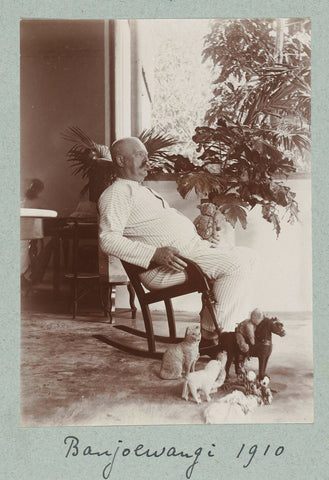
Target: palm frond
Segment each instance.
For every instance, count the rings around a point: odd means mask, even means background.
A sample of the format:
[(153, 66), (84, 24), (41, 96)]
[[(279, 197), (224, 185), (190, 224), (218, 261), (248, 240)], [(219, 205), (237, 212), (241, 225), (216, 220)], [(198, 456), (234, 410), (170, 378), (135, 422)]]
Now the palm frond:
[(150, 159), (157, 158), (166, 158), (167, 154), (166, 150), (171, 147), (180, 143), (177, 139), (167, 134), (159, 132), (157, 134), (154, 128), (144, 130), (139, 136), (140, 141), (144, 144), (148, 152)]
[(86, 133), (82, 131), (79, 127), (73, 126), (74, 127), (69, 127), (62, 133), (62, 137), (64, 140), (69, 141), (87, 148), (93, 148), (93, 147), (95, 143)]
[(89, 179), (88, 183), (85, 185), (80, 193), (82, 196), (89, 188), (91, 173), (98, 162), (102, 163), (103, 161), (108, 167), (109, 175), (111, 175), (113, 165), (109, 149), (106, 145), (98, 144), (77, 126), (72, 127), (68, 127), (61, 135), (63, 140), (73, 143), (73, 146), (68, 151), (66, 155), (67, 159), (71, 166), (73, 175), (80, 175), (82, 179)]
[(72, 127), (68, 127), (61, 135), (64, 140), (75, 144), (67, 151), (67, 159), (71, 164), (74, 169), (73, 172), (76, 175), (82, 173), (83, 178), (89, 175), (90, 171), (96, 160), (105, 160), (111, 162), (111, 157), (109, 149), (106, 145), (98, 144), (78, 127), (74, 126)]
[(156, 128), (152, 128), (141, 131), (143, 132), (138, 137), (145, 146), (147, 150), (149, 159), (150, 170), (155, 172), (158, 171), (162, 171), (166, 173), (174, 172), (174, 164), (169, 160), (170, 156), (167, 150), (181, 142), (176, 138), (171, 136), (165, 133), (160, 132), (156, 132)]
[(280, 147), (284, 150), (292, 152), (298, 150), (302, 155), (305, 151), (309, 151), (311, 147), (311, 143), (309, 131), (306, 129), (301, 128), (299, 129), (294, 125), (290, 125), (286, 123), (278, 126), (282, 128), (267, 128), (260, 131), (263, 141), (267, 148), (276, 148)]

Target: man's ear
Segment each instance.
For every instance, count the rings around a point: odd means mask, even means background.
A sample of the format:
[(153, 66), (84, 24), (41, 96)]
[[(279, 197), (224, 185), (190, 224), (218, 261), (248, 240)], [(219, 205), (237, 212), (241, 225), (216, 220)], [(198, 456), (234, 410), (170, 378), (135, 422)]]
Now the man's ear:
[(120, 167), (124, 167), (125, 163), (124, 158), (124, 156), (119, 154), (117, 156), (116, 154), (115, 160), (116, 164)]

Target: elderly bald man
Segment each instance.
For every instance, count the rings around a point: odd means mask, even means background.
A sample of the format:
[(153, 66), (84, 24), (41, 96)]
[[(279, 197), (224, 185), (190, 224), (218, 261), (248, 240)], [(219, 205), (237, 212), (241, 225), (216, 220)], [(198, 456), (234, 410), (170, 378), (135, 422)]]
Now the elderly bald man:
[[(251, 268), (255, 259), (253, 251), (243, 247), (227, 248), (213, 245), (199, 236), (192, 221), (175, 209), (170, 207), (164, 198), (150, 188), (143, 186), (142, 182), (147, 174), (148, 154), (144, 145), (138, 138), (131, 137), (118, 140), (111, 145), (111, 154), (116, 170), (116, 181), (104, 191), (99, 200), (100, 228), (100, 245), (105, 254), (113, 255), (125, 261), (149, 270), (141, 275), (142, 283), (150, 290), (183, 283), (186, 279), (184, 269), (186, 265), (181, 256), (195, 261), (212, 282), (218, 326), (225, 331), (234, 330), (236, 324), (246, 318), (252, 306), (248, 305)], [(208, 312), (203, 309), (201, 313), (201, 328), (203, 344), (214, 344), (219, 340)]]

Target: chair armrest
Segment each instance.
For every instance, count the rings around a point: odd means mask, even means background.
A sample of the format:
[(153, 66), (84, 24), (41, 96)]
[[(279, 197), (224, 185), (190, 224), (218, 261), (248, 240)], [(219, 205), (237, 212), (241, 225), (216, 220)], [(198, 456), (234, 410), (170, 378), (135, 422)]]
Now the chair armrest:
[[(199, 291), (203, 291), (210, 288), (206, 277), (199, 266), (193, 261), (183, 257), (179, 257), (187, 264), (186, 271), (188, 279), (187, 281), (191, 283), (197, 287)], [(142, 273), (148, 270), (121, 260), (123, 266), (130, 279), (138, 277)], [(152, 264), (149, 269), (154, 268), (160, 265)]]
[(199, 286), (199, 291), (203, 291), (210, 288), (207, 277), (206, 276), (201, 269), (198, 264), (191, 260), (184, 257), (180, 257), (181, 259), (187, 263), (186, 272), (188, 277), (188, 281), (193, 283), (194, 284)]

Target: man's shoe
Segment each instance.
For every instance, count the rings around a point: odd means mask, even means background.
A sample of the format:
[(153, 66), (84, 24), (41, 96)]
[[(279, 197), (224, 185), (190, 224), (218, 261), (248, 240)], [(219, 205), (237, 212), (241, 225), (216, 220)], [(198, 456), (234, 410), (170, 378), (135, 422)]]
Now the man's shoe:
[(218, 339), (206, 339), (202, 338), (199, 345), (199, 352), (201, 356), (206, 355), (215, 360), (220, 350), (220, 343)]
[(201, 340), (199, 344), (199, 350), (205, 348), (217, 346), (219, 342), (218, 339), (209, 339), (201, 338)]

